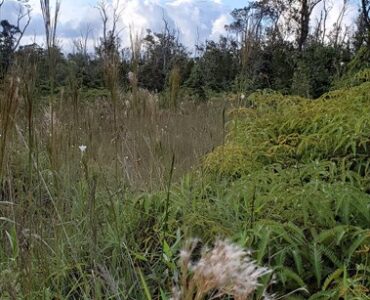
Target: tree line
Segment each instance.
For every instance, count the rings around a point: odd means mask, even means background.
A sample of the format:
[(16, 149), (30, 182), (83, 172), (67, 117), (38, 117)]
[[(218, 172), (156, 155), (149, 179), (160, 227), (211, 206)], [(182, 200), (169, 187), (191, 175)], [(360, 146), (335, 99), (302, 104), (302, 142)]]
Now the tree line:
[[(20, 8), (17, 24), (12, 24), (7, 20), (1, 20), (0, 45), (0, 72), (2, 79), (17, 59), (25, 56), (37, 62), (38, 84), (41, 89), (50, 90), (50, 65), (50, 54), (52, 49), (55, 72), (54, 77), (56, 87), (73, 83), (77, 89), (104, 88), (112, 82), (112, 67), (115, 71), (115, 80), (117, 85), (128, 89), (143, 88), (157, 92), (181, 89), (186, 90), (199, 100), (206, 100), (210, 92), (241, 91), (246, 92), (261, 89), (272, 89), (287, 94), (293, 94), (315, 98), (326, 92), (344, 75), (368, 66), (370, 59), (370, 0), (359, 0), (357, 21), (354, 32), (344, 23), (344, 18), (349, 8), (350, 0), (342, 0), (342, 8), (334, 24), (328, 24), (328, 17), (332, 10), (334, 1), (326, 0), (259, 0), (249, 1), (245, 7), (235, 9), (231, 12), (232, 22), (225, 27), (227, 34), (215, 41), (209, 40), (197, 45), (195, 52), (190, 52), (179, 40), (177, 32), (169, 27), (164, 19), (162, 32), (153, 32), (149, 28), (143, 38), (130, 33), (131, 47), (121, 46), (120, 33), (117, 27), (120, 12), (118, 6), (108, 10), (108, 3), (100, 1), (98, 6), (103, 25), (103, 34), (93, 54), (87, 50), (87, 36), (74, 42), (74, 52), (64, 54), (54, 41), (45, 49), (38, 44), (19, 45), (30, 21), (30, 8), (27, 0), (18, 0)], [(313, 11), (320, 6), (319, 16), (313, 19)], [(0, 10), (4, 1), (0, 2)]]

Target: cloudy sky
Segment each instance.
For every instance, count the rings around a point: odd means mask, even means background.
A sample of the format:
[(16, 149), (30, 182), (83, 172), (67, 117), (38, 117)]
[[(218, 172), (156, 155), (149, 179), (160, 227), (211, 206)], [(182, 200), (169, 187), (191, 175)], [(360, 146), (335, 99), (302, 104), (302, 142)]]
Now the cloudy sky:
[[(123, 44), (128, 45), (129, 41), (128, 35), (129, 29), (139, 33), (148, 28), (159, 32), (163, 26), (163, 16), (167, 21), (170, 27), (177, 30), (181, 41), (191, 50), (196, 42), (208, 39), (217, 39), (219, 35), (225, 33), (223, 26), (231, 22), (230, 12), (233, 8), (245, 6), (248, 0), (120, 0), (120, 5), (122, 10), (120, 27), (122, 31)], [(61, 0), (62, 4), (58, 29), (58, 36), (61, 46), (68, 51), (72, 48), (72, 40), (78, 38), (90, 28), (90, 47), (96, 41), (102, 28), (99, 14), (96, 8), (97, 0)], [(32, 21), (23, 42), (29, 43), (35, 40), (39, 43), (43, 41), (43, 24), (39, 0), (29, 0), (32, 7)], [(15, 0), (6, 0), (0, 12), (0, 19), (14, 19), (17, 12)], [(342, 0), (327, 0), (332, 2), (334, 7), (328, 21), (329, 25), (334, 23), (342, 4)], [(354, 23), (354, 17), (356, 13), (356, 7), (353, 1), (350, 6), (345, 19), (346, 24), (350, 25)]]

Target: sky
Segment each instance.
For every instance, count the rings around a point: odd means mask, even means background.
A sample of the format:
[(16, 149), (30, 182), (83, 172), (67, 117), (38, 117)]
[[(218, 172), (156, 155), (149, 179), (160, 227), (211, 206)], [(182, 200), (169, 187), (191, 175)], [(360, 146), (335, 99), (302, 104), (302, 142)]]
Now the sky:
[[(121, 37), (123, 46), (129, 46), (129, 31), (142, 35), (145, 34), (145, 30), (149, 28), (155, 31), (160, 31), (163, 27), (163, 18), (165, 18), (171, 28), (177, 31), (181, 42), (192, 51), (196, 42), (202, 42), (208, 39), (216, 39), (221, 35), (226, 33), (223, 27), (231, 22), (231, 9), (245, 6), (248, 0), (119, 0), (122, 13), (119, 26), (121, 30)], [(62, 0), (60, 18), (58, 25), (58, 40), (61, 47), (66, 51), (71, 51), (73, 47), (73, 40), (79, 38), (89, 30), (89, 46), (92, 50), (100, 34), (102, 29), (99, 13), (96, 7), (98, 0)], [(32, 20), (22, 43), (30, 43), (34, 41), (43, 43), (43, 23), (39, 0), (29, 0), (32, 8)], [(15, 0), (6, 0), (0, 12), (0, 19), (14, 20), (17, 12), (17, 5)], [(332, 26), (344, 0), (326, 0), (332, 3), (333, 9), (327, 23)], [(350, 2), (350, 6), (345, 18), (345, 23), (350, 26), (354, 24), (354, 20), (357, 10), (354, 2)], [(312, 21), (316, 18), (319, 12), (319, 6), (313, 14)], [(52, 0), (51, 3), (56, 3)]]

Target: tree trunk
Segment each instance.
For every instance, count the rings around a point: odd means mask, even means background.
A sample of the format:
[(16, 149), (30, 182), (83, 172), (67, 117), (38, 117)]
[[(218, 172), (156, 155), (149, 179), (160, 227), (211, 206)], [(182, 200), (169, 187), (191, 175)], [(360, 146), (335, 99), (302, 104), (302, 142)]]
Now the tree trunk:
[(298, 46), (300, 52), (303, 48), (308, 36), (309, 32), (310, 11), (308, 0), (302, 0), (301, 4), (300, 17), (300, 26), (298, 40)]

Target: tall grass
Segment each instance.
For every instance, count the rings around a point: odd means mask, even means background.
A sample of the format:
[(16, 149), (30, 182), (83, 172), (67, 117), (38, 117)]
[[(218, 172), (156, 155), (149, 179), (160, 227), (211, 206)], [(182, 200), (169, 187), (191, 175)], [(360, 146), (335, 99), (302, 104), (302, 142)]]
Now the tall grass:
[(0, 138), (1, 142), (0, 147), (0, 177), (1, 179), (5, 168), (4, 163), (6, 160), (7, 143), (8, 144), (11, 138), (14, 125), (15, 114), (17, 109), (19, 97), (19, 78), (15, 76), (8, 76), (5, 81), (5, 90), (2, 95), (0, 105), (0, 134), (1, 134)]
[(130, 104), (133, 106), (135, 112), (140, 114), (140, 113), (145, 111), (145, 101), (142, 103), (140, 103), (139, 91), (138, 86), (138, 79), (139, 81), (138, 74), (139, 63), (141, 52), (141, 46), (142, 40), (136, 32), (135, 35), (131, 29), (130, 33), (131, 59), (131, 70), (129, 73), (129, 81), (131, 86), (132, 96), (132, 100)]
[[(52, 123), (49, 109), (45, 108), (46, 98), (36, 102), (37, 93), (32, 90), (34, 80), (31, 74), (24, 74), (20, 81), (17, 77), (9, 79), (9, 98), (5, 98), (3, 114), (9, 117), (8, 129), (4, 159), (7, 171), (4, 175), (1, 196), (1, 279), (0, 289), (5, 298), (17, 299), (62, 298), (69, 299), (92, 298), (101, 299), (110, 295), (119, 298), (144, 299), (138, 268), (146, 275), (145, 256), (138, 245), (139, 241), (133, 235), (141, 222), (133, 206), (139, 191), (158, 190), (167, 184), (167, 174), (172, 170), (175, 181), (190, 169), (201, 157), (219, 143), (219, 128), (221, 124), (213, 124), (220, 114), (220, 108), (216, 105), (209, 111), (205, 104), (202, 108), (189, 102), (181, 113), (168, 110), (157, 110), (158, 118), (143, 118), (133, 114), (120, 114), (117, 118), (117, 125), (121, 131), (119, 159), (119, 174), (125, 185), (117, 185), (115, 166), (116, 149), (110, 135), (113, 118), (111, 104), (98, 98), (87, 98), (82, 94), (77, 106), (79, 119), (73, 118), (73, 105), (67, 105), (69, 94), (62, 91), (55, 95), (54, 118)], [(49, 159), (49, 140), (52, 130), (58, 155), (58, 169)], [(122, 112), (126, 109), (125, 102), (130, 95), (121, 94), (116, 108)], [(174, 153), (177, 163), (171, 168), (167, 158)], [(172, 236), (171, 219), (169, 219), (166, 239)], [(82, 145), (86, 145), (86, 150), (80, 151)], [(157, 241), (165, 242), (162, 237)], [(200, 132), (194, 128), (203, 128)]]
[[(345, 90), (332, 92), (313, 102), (297, 97), (284, 97), (278, 94), (253, 94), (246, 103), (251, 106), (231, 111), (226, 144), (207, 155), (202, 165), (185, 176), (202, 156), (223, 140), (224, 102), (198, 105), (189, 103), (180, 111), (158, 109), (159, 118), (141, 118), (135, 114), (119, 115), (117, 125), (122, 131), (119, 172), (127, 185), (117, 185), (115, 167), (116, 147), (107, 133), (112, 125), (112, 106), (100, 99), (89, 99), (82, 95), (78, 103), (79, 119), (75, 120), (71, 114), (72, 106), (56, 104), (58, 120), (54, 120), (54, 134), (59, 156), (59, 167), (56, 171), (48, 158), (48, 142), (51, 124), (42, 102), (35, 106), (31, 74), (24, 77), (9, 77), (7, 93), (2, 105), (2, 128), (7, 128), (6, 148), (1, 199), (1, 291), (6, 299), (41, 298), (50, 299), (113, 298), (130, 299), (168, 299), (171, 293), (172, 279), (179, 276), (182, 267), (176, 264), (183, 240), (191, 236), (200, 236), (206, 243), (220, 236), (230, 237), (242, 246), (256, 250), (252, 254), (258, 264), (270, 265), (277, 284), (271, 285), (266, 277), (255, 297), (262, 298), (264, 290), (293, 298), (365, 299), (369, 280), (369, 210), (367, 153), (368, 127), (367, 95), (368, 83)], [(131, 96), (122, 94), (117, 105), (118, 112), (126, 110), (125, 97)], [(173, 174), (176, 183), (169, 185), (167, 174)], [(63, 92), (59, 95), (61, 103), (68, 103)], [(176, 161), (171, 165), (171, 158), (175, 154)]]
[[(126, 138), (122, 140), (120, 174), (125, 178), (126, 186), (117, 185), (113, 158), (116, 154), (114, 145), (107, 134), (112, 122), (112, 107), (105, 101), (81, 98), (78, 109), (81, 118), (77, 124), (71, 117), (72, 106), (58, 107), (58, 147), (61, 160), (59, 171), (54, 171), (48, 159), (47, 139), (44, 135), (51, 127), (42, 105), (35, 105), (33, 127), (34, 142), (32, 186), (27, 185), (29, 151), (28, 144), (27, 98), (23, 98), (25, 85), (19, 85), (18, 103), (25, 103), (14, 114), (13, 131), (16, 135), (7, 144), (7, 171), (1, 195), (1, 292), (5, 299), (84, 299), (170, 299), (173, 279), (180, 284), (181, 265), (177, 264), (183, 243), (189, 236), (199, 236), (207, 243), (221, 236), (228, 237), (243, 247), (255, 250), (251, 254), (259, 265), (269, 265), (274, 275), (274, 284), (270, 284), (270, 276), (263, 277), (255, 294), (256, 299), (264, 298), (266, 292), (295, 299), (341, 299), (367, 299), (369, 276), (369, 204), (366, 153), (361, 150), (366, 144), (367, 112), (363, 105), (367, 101), (366, 84), (344, 91), (333, 92), (314, 102), (299, 98), (285, 98), (276, 94), (254, 95), (247, 101), (255, 108), (243, 108), (233, 112), (225, 145), (208, 155), (201, 166), (184, 176), (202, 155), (211, 150), (211, 144), (222, 144), (222, 121), (223, 103), (201, 106), (189, 104), (184, 111), (160, 110), (161, 118), (155, 120), (138, 118), (133, 114), (116, 119)], [(334, 117), (342, 133), (336, 137), (345, 137), (350, 146), (327, 139), (335, 137), (329, 121)], [(167, 191), (168, 176), (172, 171), (175, 181)], [(124, 94), (117, 110), (126, 109)], [(310, 134), (318, 141), (307, 147)], [(170, 158), (174, 152), (176, 160), (172, 167)], [(191, 149), (196, 152), (192, 158), (188, 155)], [(331, 133), (324, 138), (325, 127)], [(281, 113), (288, 108), (295, 113)], [(197, 262), (197, 251), (191, 257)], [(295, 151), (286, 148), (295, 146)], [(142, 163), (135, 161), (140, 156)], [(55, 177), (60, 182), (55, 186)]]

